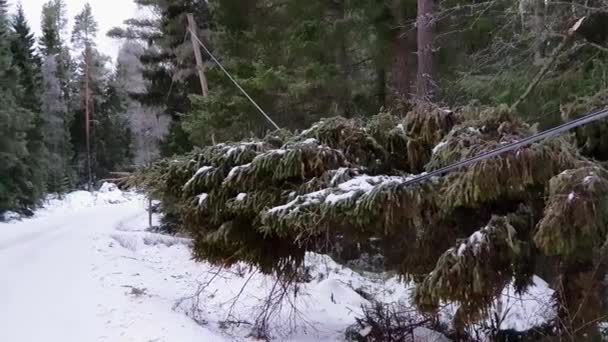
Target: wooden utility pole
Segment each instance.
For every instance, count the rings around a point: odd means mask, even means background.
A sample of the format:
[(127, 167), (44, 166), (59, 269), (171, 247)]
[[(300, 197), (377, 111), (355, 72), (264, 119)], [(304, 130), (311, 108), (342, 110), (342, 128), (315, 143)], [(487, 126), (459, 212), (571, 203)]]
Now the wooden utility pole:
[(188, 24), (188, 28), (190, 35), (196, 61), (198, 73), (202, 90), (203, 97), (208, 97), (208, 86), (206, 77), (204, 71), (203, 60), (201, 52), (200, 47), (197, 40), (197, 26), (193, 14), (189, 13), (187, 14)]
[(92, 191), (93, 187), (92, 168), (91, 161), (91, 157), (90, 130), (91, 116), (90, 109), (91, 111), (90, 100), (91, 95), (90, 86), (90, 58), (91, 60), (90, 51), (90, 47), (88, 43), (85, 46), (85, 113), (85, 134), (87, 154), (88, 184), (89, 190)]

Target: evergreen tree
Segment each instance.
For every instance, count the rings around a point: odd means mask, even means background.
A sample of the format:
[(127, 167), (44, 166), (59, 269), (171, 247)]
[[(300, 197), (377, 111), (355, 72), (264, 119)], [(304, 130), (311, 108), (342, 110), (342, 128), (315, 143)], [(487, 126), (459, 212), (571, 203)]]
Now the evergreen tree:
[(116, 85), (115, 77), (107, 67), (110, 58), (101, 54), (95, 47), (95, 43), (98, 27), (90, 5), (86, 4), (82, 11), (75, 18), (75, 22), (72, 34), (72, 41), (80, 54), (77, 60), (77, 67), (75, 77), (77, 86), (76, 97), (76, 117), (71, 131), (77, 152), (77, 158), (81, 179), (107, 177), (108, 172), (115, 171), (128, 165), (131, 158), (129, 149), (130, 139), (126, 114), (126, 109), (119, 89)]
[(74, 155), (70, 131), (74, 118), (72, 99), (74, 84), (72, 77), (74, 73), (74, 65), (69, 49), (65, 44), (65, 33), (67, 25), (66, 6), (64, 0), (51, 0), (43, 5), (41, 26), (42, 30), (42, 35), (39, 41), (40, 50), (43, 57), (42, 70), (42, 112), (48, 123), (48, 130), (45, 135), (45, 143), (50, 152), (49, 175), (49, 191), (61, 193), (71, 188), (76, 182), (72, 165), (72, 159)]
[[(325, 115), (359, 116), (378, 110), (378, 98), (374, 92), (376, 85), (370, 73), (378, 45), (369, 43), (373, 39), (372, 16), (366, 16), (367, 4), (344, 1), (315, 1), (304, 3), (296, 1), (256, 1), (244, 6), (239, 1), (221, 0), (216, 2), (213, 13), (214, 27), (211, 36), (215, 53), (237, 79), (282, 128), (302, 128)], [(221, 141), (252, 135), (261, 135), (269, 128), (268, 124), (219, 69), (211, 66), (209, 71), (210, 95), (208, 99), (197, 98), (196, 109), (184, 125), (196, 144), (208, 144), (213, 133)]]
[[(95, 40), (97, 33), (97, 23), (93, 16), (90, 4), (86, 3), (83, 9), (75, 18), (71, 41), (80, 54), (78, 62), (79, 90), (80, 90), (79, 103), (82, 109), (81, 114), (76, 117), (83, 117), (83, 124), (75, 126), (72, 131), (73, 137), (79, 135), (75, 134), (80, 129), (85, 132), (80, 144), (76, 143), (77, 151), (78, 162), (81, 178), (90, 188), (93, 184), (94, 170), (96, 162), (93, 143), (94, 139), (94, 131), (91, 123), (93, 119), (95, 105), (93, 97), (101, 95), (101, 87), (99, 83), (94, 84), (95, 78), (104, 77), (98, 73), (103, 71), (104, 65), (103, 57), (95, 49)], [(75, 124), (81, 122), (76, 119)]]
[(506, 287), (512, 285), (520, 292), (528, 288), (534, 274), (544, 270), (534, 260), (551, 257), (551, 267), (557, 270), (555, 305), (558, 314), (552, 334), (578, 341), (599, 341), (598, 321), (606, 318), (603, 303), (608, 212), (608, 171), (599, 163), (581, 156), (570, 138), (556, 137), (490, 158), (447, 175), (411, 184), (412, 172), (433, 171), (532, 135), (536, 129), (521, 121), (506, 106), (488, 109), (468, 107), (455, 112), (433, 107), (418, 107), (403, 118), (382, 113), (365, 121), (338, 117), (322, 120), (299, 134), (273, 133), (264, 138), (214, 145), (181, 157), (160, 161), (138, 177), (151, 194), (162, 201), (164, 213), (178, 217), (183, 226), (194, 238), (194, 258), (226, 267), (239, 262), (247, 262), (264, 272), (291, 280), (308, 266), (303, 262), (306, 252), (328, 253), (341, 263), (359, 259), (366, 254), (379, 255), (385, 270), (397, 272), (416, 285), (412, 298), (422, 312), (435, 313), (443, 304), (458, 304), (452, 325), (460, 340), (476, 340), (474, 336), (467, 336), (467, 328), (488, 317), (492, 305)]
[(41, 23), (42, 35), (39, 42), (40, 48), (42, 53), (47, 56), (57, 54), (62, 50), (63, 44), (63, 33), (65, 30), (67, 24), (66, 7), (64, 0), (50, 0), (42, 6), (42, 18)]
[(433, 54), (434, 38), (435, 0), (418, 0), (417, 29), (417, 54), (418, 60), (416, 90), (416, 96), (418, 100), (429, 101), (433, 101), (436, 91)]
[(540, 119), (541, 126), (553, 126), (561, 121), (560, 108), (567, 104), (592, 95), (606, 87), (606, 65), (602, 60), (608, 50), (602, 48), (607, 43), (592, 44), (578, 33), (557, 51), (568, 31), (577, 19), (608, 10), (606, 2), (577, 0), (569, 2), (528, 0), (516, 2), (508, 0), (493, 1), (485, 6), (471, 0), (466, 2), (448, 0), (437, 2), (435, 56), (439, 99), (451, 104), (460, 105), (475, 101), (493, 106), (502, 103), (515, 104), (536, 76), (550, 61), (554, 60), (529, 94), (517, 106), (519, 114), (533, 121)]
[(131, 149), (131, 134), (128, 121), (126, 104), (123, 100), (124, 96), (116, 82), (115, 75), (111, 75), (109, 80), (105, 82), (100, 94), (99, 105), (96, 112), (95, 149), (95, 172), (97, 177), (101, 177), (108, 176), (108, 173), (114, 171), (122, 171), (127, 167), (131, 165), (132, 156)]
[(44, 143), (44, 136), (47, 131), (47, 123), (41, 112), (39, 96), (40, 80), (40, 63), (34, 47), (35, 41), (25, 17), (23, 9), (19, 4), (17, 14), (13, 17), (12, 26), (14, 32), (11, 47), (13, 59), (13, 65), (18, 71), (19, 94), (16, 99), (19, 106), (31, 112), (32, 116), (31, 125), (26, 137), (29, 154), (27, 161), (28, 170), (27, 175), (31, 185), (30, 200), (27, 205), (32, 206), (38, 203), (46, 191), (48, 160), (48, 151)]
[[(409, 23), (416, 19), (416, 0), (374, 1), (316, 1), (310, 2), (263, 0), (244, 2), (229, 0), (217, 0), (210, 4), (178, 0), (153, 0), (140, 3), (160, 14), (159, 20), (128, 20), (124, 29), (116, 28), (109, 32), (110, 36), (141, 40), (150, 44), (150, 48), (142, 56), (149, 84), (147, 93), (139, 98), (152, 103), (160, 101), (174, 117), (174, 122), (187, 131), (190, 141), (199, 145), (208, 144), (213, 138), (223, 140), (262, 134), (270, 127), (256, 110), (212, 62), (206, 65), (211, 90), (209, 99), (188, 95), (200, 93), (193, 55), (189, 41), (184, 41), (186, 23), (185, 14), (192, 11), (199, 26), (199, 36), (243, 86), (282, 128), (303, 128), (324, 115), (364, 116), (385, 106), (398, 109), (414, 89), (416, 70), (415, 66), (416, 40), (415, 32)], [(172, 135), (173, 147), (180, 130), (173, 126)], [(183, 123), (179, 113), (193, 112)]]
[(11, 50), (11, 42), (15, 39), (10, 27), (10, 20), (8, 16), (6, 0), (0, 0), (0, 212), (17, 209), (25, 209), (36, 200), (33, 195), (36, 191), (32, 182), (28, 177), (29, 172), (27, 163), (29, 156), (26, 139), (32, 117), (31, 112), (19, 106), (16, 98), (20, 98), (19, 86), (15, 80), (19, 79), (18, 71), (13, 65), (13, 58)]
[(23, 98), (20, 99), (21, 105), (34, 112), (39, 111), (39, 100), (37, 95), (40, 84), (40, 76), (39, 71), (40, 65), (40, 61), (35, 51), (35, 38), (26, 20), (23, 8), (19, 3), (17, 8), (17, 12), (12, 21), (12, 27), (15, 34), (11, 46), (13, 57), (13, 64), (20, 70), (19, 74), (20, 78), (19, 83), (23, 88)]
[(132, 19), (125, 21), (126, 28), (113, 28), (108, 34), (112, 37), (134, 39), (148, 45), (140, 58), (144, 66), (144, 77), (148, 83), (146, 92), (135, 97), (145, 106), (152, 108), (162, 108), (171, 117), (172, 121), (170, 132), (162, 147), (165, 155), (170, 155), (174, 153), (184, 153), (191, 149), (192, 145), (181, 124), (182, 114), (191, 112), (192, 106), (189, 94), (200, 94), (200, 86), (196, 71), (190, 40), (185, 40), (187, 23), (186, 16), (187, 12), (193, 14), (201, 32), (209, 31), (211, 23), (209, 3), (203, 0), (134, 0), (137, 4), (159, 15), (157, 20), (147, 20)]
[(82, 51), (88, 48), (92, 48), (96, 45), (95, 41), (98, 30), (98, 25), (93, 15), (91, 5), (87, 2), (83, 9), (74, 19), (75, 21), (72, 33), (72, 42), (76, 48)]
[(121, 47), (117, 60), (115, 81), (114, 85), (126, 112), (132, 139), (131, 149), (133, 156), (133, 163), (138, 166), (147, 166), (160, 156), (159, 144), (168, 132), (170, 119), (159, 107), (143, 105), (135, 99), (146, 92), (146, 82), (143, 76), (143, 65), (140, 59), (145, 49), (138, 43), (131, 41), (127, 41)]
[[(606, 214), (608, 175), (601, 163), (587, 158), (608, 159), (605, 122), (576, 130), (576, 140), (554, 139), (473, 166), (443, 178), (416, 186), (403, 185), (403, 174), (434, 170), (532, 134), (536, 128), (523, 120), (547, 125), (575, 118), (606, 103), (608, 99), (605, 56), (608, 50), (608, 33), (605, 28), (607, 5), (601, 1), (456, 1), (410, 0), (378, 1), (248, 1), (217, 0), (212, 3), (210, 32), (202, 37), (225, 66), (282, 127), (303, 128), (322, 116), (361, 116), (377, 112), (381, 106), (395, 114), (405, 114), (403, 101), (432, 100), (460, 107), (474, 102), (495, 106), (506, 103), (518, 111), (503, 106), (487, 111), (462, 107), (463, 116), (437, 109), (414, 109), (403, 118), (382, 114), (367, 121), (339, 118), (321, 120), (300, 134), (280, 133), (238, 143), (219, 144), (154, 166), (146, 179), (152, 193), (161, 197), (166, 215), (177, 218), (195, 237), (194, 257), (223, 265), (244, 260), (270, 273), (289, 273), (299, 266), (305, 251), (327, 252), (328, 245), (336, 244), (335, 257), (348, 261), (339, 251), (354, 243), (356, 250), (383, 254), (387, 268), (417, 282), (415, 300), (421, 309), (433, 311), (444, 301), (460, 304), (453, 326), (464, 339), (466, 327), (484, 317), (490, 304), (510, 282), (523, 291), (534, 273), (545, 272), (534, 260), (545, 260), (555, 272), (557, 318), (554, 333), (575, 340), (598, 340), (598, 321), (604, 318)], [(194, 109), (182, 124), (194, 144), (209, 145), (213, 137), (222, 141), (265, 135), (265, 122), (217, 68), (207, 65), (210, 97), (192, 96)], [(581, 18), (578, 30), (568, 30)]]
[(45, 145), (49, 151), (48, 186), (48, 191), (62, 193), (69, 189), (73, 177), (71, 174), (71, 162), (73, 154), (71, 142), (70, 129), (72, 119), (68, 111), (68, 107), (63, 95), (62, 86), (59, 76), (58, 63), (59, 56), (54, 55), (44, 57), (44, 61), (42, 65), (42, 104), (41, 111), (46, 118), (47, 124), (47, 128), (45, 136)]

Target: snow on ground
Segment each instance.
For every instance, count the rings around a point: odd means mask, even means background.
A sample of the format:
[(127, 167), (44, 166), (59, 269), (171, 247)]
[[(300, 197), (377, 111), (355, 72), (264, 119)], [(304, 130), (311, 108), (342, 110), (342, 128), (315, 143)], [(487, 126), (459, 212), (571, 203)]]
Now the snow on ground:
[[(249, 335), (270, 293), (281, 293), (273, 279), (243, 265), (222, 269), (190, 260), (190, 240), (147, 232), (146, 200), (140, 195), (122, 192), (112, 185), (105, 185), (98, 193), (74, 192), (61, 199), (51, 197), (46, 208), (39, 210), (33, 218), (0, 224), (0, 272), (4, 280), (0, 283), (0, 341), (42, 341), (57, 342), (106, 341), (112, 342), (133, 341), (180, 341), (254, 341)], [(268, 319), (271, 335), (279, 341), (343, 341), (344, 331), (361, 312), (361, 306), (369, 303), (361, 294), (386, 302), (409, 302), (411, 288), (394, 278), (379, 276), (365, 276), (339, 265), (326, 256), (308, 254), (306, 260), (309, 271), (305, 281), (300, 283), (297, 289), (289, 288), (286, 298)], [(518, 297), (507, 289), (498, 308), (505, 311), (502, 327), (526, 330), (532, 318), (542, 321), (547, 312), (538, 302), (550, 296), (549, 288), (538, 278), (528, 297)], [(421, 328), (416, 331), (417, 340), (437, 340), (436, 333)]]

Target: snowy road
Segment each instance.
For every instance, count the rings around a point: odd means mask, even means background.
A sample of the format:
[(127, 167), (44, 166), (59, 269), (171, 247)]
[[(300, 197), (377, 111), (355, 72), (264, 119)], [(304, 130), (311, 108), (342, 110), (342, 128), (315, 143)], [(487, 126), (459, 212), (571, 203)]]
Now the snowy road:
[[(146, 232), (147, 218), (144, 201), (140, 196), (115, 190), (101, 193), (74, 192), (62, 200), (53, 200), (33, 218), (0, 225), (0, 342), (94, 342), (98, 341), (125, 342), (253, 341), (249, 336), (261, 304), (275, 283), (273, 279), (243, 265), (226, 270), (197, 297), (192, 297), (201, 283), (206, 283), (219, 272), (216, 267), (192, 261), (188, 240)], [(278, 316), (272, 320), (272, 333), (278, 340), (304, 342), (342, 340), (344, 329), (352, 323), (361, 305), (368, 302), (354, 291), (354, 287), (377, 286), (348, 269), (341, 267), (326, 257), (310, 255), (312, 283), (303, 285), (297, 301), (302, 314), (294, 321), (292, 315)], [(391, 281), (389, 287), (391, 294), (396, 287), (403, 293), (406, 289), (396, 281)], [(225, 324), (229, 320), (243, 322), (237, 325)], [(381, 292), (378, 287), (369, 292)], [(301, 327), (293, 331), (294, 324)]]
[[(188, 240), (146, 232), (147, 218), (144, 198), (117, 190), (101, 193), (74, 192), (62, 200), (53, 200), (33, 218), (0, 225), (0, 341), (21, 342), (152, 342), (198, 342), (253, 341), (249, 336), (259, 307), (274, 283), (273, 279), (245, 266), (225, 270), (196, 301), (193, 296), (200, 283), (206, 283), (219, 270), (209, 264), (192, 262)], [(311, 262), (316, 280), (303, 288), (297, 304), (304, 314), (296, 322), (279, 316), (273, 321), (273, 335), (281, 341), (307, 342), (341, 340), (344, 329), (354, 322), (354, 317), (366, 300), (353, 290), (352, 286), (362, 286), (366, 280), (326, 258), (312, 255)], [(225, 325), (228, 319), (245, 322), (239, 325)], [(307, 328), (291, 332), (293, 323)], [(406, 288), (394, 281), (391, 287)]]
[[(70, 205), (51, 209), (35, 218), (16, 223), (0, 225), (0, 320), (0, 341), (22, 342), (55, 341), (67, 342), (100, 341), (193, 341), (209, 335), (185, 316), (164, 307), (141, 307), (124, 293), (128, 290), (107, 281), (106, 276), (121, 273), (121, 264), (112, 263), (116, 258), (104, 251), (110, 244), (110, 234), (123, 224), (138, 219), (142, 220), (146, 217), (142, 200), (132, 200), (117, 204), (106, 204), (84, 207), (81, 202), (91, 201), (86, 193), (80, 193)], [(219, 338), (210, 340), (224, 340)]]
[(0, 230), (0, 273), (4, 280), (0, 285), (0, 321), (6, 324), (0, 331), (0, 341), (58, 341), (65, 340), (82, 341), (99, 341), (104, 335), (106, 319), (103, 315), (105, 293), (94, 273), (94, 267), (100, 263), (100, 255), (93, 247), (95, 239), (122, 220), (130, 218), (141, 212), (141, 208), (132, 202), (122, 205), (80, 209), (68, 215), (63, 214), (17, 224), (6, 232)]

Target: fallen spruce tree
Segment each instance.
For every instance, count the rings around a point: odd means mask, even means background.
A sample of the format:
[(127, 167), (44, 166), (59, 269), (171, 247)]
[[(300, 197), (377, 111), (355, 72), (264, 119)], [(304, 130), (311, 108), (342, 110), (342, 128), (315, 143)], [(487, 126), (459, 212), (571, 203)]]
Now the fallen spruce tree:
[(300, 133), (274, 132), (263, 139), (220, 144), (195, 151), (186, 156), (163, 160), (137, 174), (135, 181), (162, 203), (164, 213), (173, 218), (194, 238), (194, 258), (226, 266), (245, 261), (266, 273), (287, 277), (302, 269), (305, 252), (327, 253), (343, 263), (368, 255), (381, 255), (381, 268), (397, 272), (406, 280), (416, 282), (414, 301), (420, 310), (431, 314), (443, 303), (458, 303), (459, 308), (453, 323), (456, 332), (464, 334), (465, 327), (485, 317), (492, 302), (512, 282), (520, 292), (530, 286), (540, 258), (551, 260), (543, 266), (555, 267), (555, 304), (558, 308), (554, 334), (578, 340), (598, 337), (598, 324), (604, 317), (603, 285), (608, 227), (608, 172), (599, 163), (583, 156), (574, 138), (569, 136), (552, 138), (481, 162), (443, 177), (412, 185), (404, 185), (417, 174), (437, 169), (532, 135), (536, 129), (520, 120), (506, 108), (445, 110), (431, 106), (421, 106), (402, 117), (382, 113), (367, 120), (336, 118), (325, 119)]

